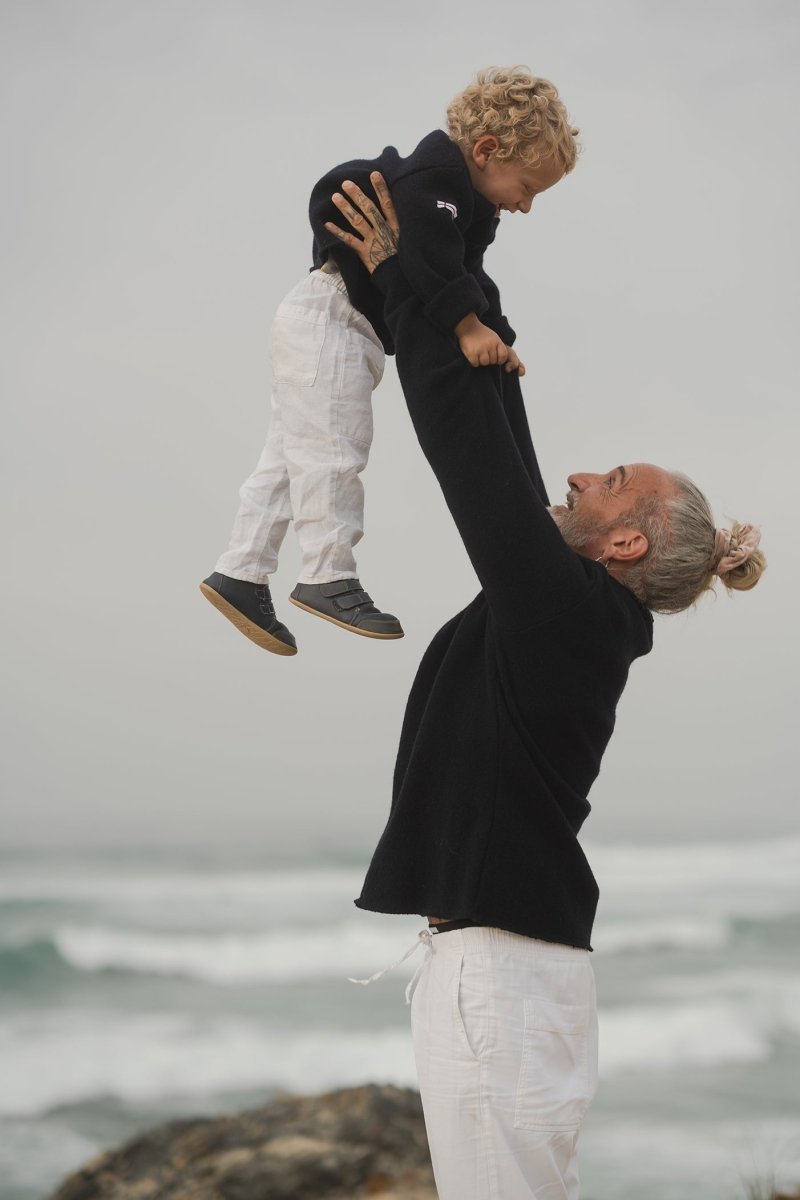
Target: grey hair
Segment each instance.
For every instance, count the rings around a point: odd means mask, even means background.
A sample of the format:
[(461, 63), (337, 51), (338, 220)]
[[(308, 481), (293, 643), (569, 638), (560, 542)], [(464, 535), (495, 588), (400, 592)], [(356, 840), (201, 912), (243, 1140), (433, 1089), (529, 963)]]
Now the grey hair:
[[(712, 562), (715, 547), (716, 527), (711, 509), (704, 495), (688, 477), (678, 472), (669, 472), (677, 494), (671, 497), (648, 496), (641, 499), (618, 523), (639, 530), (648, 539), (648, 550), (640, 560), (628, 567), (621, 580), (650, 611), (667, 614), (680, 612), (696, 603), (705, 592), (713, 589), (716, 564)], [(755, 585), (767, 564), (763, 552), (755, 551), (745, 564), (722, 577), (728, 590), (747, 590)], [(735, 540), (743, 527), (734, 521), (730, 532)]]

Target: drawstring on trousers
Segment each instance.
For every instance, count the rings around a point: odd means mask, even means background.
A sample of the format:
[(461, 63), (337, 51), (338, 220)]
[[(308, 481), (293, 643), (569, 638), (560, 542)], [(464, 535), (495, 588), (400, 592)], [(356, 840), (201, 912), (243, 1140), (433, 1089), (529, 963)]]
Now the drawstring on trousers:
[(405, 990), (405, 1004), (410, 1006), (413, 989), (423, 969), (428, 962), (433, 952), (432, 943), (432, 932), (428, 929), (423, 929), (419, 934), (413, 945), (396, 961), (365, 979), (356, 979), (348, 976), (349, 982), (367, 986), (398, 966), (412, 955), (423, 944), (426, 948), (426, 954), (422, 961), (417, 967), (415, 972)]

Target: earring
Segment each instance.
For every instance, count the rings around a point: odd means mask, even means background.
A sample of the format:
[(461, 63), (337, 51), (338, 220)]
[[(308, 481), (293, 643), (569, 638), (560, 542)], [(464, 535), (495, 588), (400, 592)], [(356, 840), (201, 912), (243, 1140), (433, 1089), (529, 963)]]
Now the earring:
[(597, 557), (595, 561), (598, 562), (602, 563), (606, 568), (608, 571), (608, 560), (604, 560), (601, 555)]

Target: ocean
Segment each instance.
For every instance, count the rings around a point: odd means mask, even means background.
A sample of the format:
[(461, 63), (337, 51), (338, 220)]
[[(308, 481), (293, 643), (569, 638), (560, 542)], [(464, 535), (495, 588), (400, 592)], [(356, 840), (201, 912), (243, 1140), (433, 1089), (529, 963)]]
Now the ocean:
[[(94, 1154), (157, 1122), (178, 1115), (205, 1115), (259, 1103), (279, 1089), (307, 1092), (368, 1081), (415, 1084), (404, 989), (423, 951), (366, 989), (347, 982), (347, 976), (367, 976), (401, 956), (423, 926), (421, 919), (364, 914), (354, 908), (367, 859), (319, 856), (317, 860), (196, 849), (185, 851), (140, 848), (87, 851), (17, 850), (0, 858), (0, 1200), (41, 1200), (62, 1177)], [(755, 1180), (800, 1186), (800, 836), (761, 842), (584, 846), (602, 890), (594, 941), (601, 1028), (601, 1085), (581, 1135), (582, 1195), (591, 1200), (743, 1200)]]

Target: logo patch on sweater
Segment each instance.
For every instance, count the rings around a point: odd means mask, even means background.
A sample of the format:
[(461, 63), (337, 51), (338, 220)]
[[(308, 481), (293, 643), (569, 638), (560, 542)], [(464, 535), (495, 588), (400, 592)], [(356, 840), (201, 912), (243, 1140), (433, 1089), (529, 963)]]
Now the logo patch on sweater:
[(437, 202), (437, 207), (441, 209), (447, 209), (454, 220), (456, 219), (458, 214), (456, 205), (450, 202), (439, 200)]

